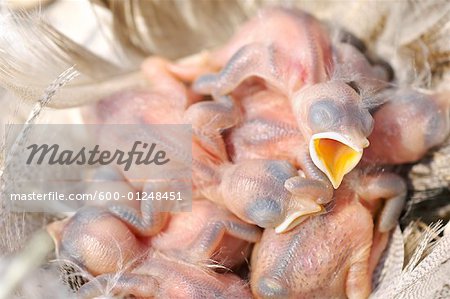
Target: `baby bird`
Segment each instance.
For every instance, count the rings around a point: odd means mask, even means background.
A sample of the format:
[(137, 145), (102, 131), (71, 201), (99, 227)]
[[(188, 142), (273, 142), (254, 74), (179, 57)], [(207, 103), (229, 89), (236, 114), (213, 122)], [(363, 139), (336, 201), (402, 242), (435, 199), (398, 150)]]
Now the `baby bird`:
[[(392, 174), (380, 174), (375, 176), (369, 176), (357, 182), (358, 188), (344, 185), (335, 192), (335, 199), (326, 213), (309, 219), (285, 234), (277, 234), (271, 229), (266, 229), (260, 242), (255, 246), (252, 257), (251, 287), (256, 298), (367, 298), (371, 291), (371, 275), (388, 241), (388, 232), (395, 226), (404, 201), (406, 186), (401, 178)], [(390, 198), (382, 209), (382, 198)], [(374, 223), (374, 218), (381, 210), (378, 220)]]
[[(367, 138), (371, 131), (373, 120), (368, 110), (363, 107), (361, 97), (355, 87), (344, 80), (336, 80), (330, 76), (338, 65), (347, 64), (349, 59), (358, 58), (353, 64), (358, 67), (354, 70), (360, 77), (376, 80), (385, 77), (367, 62), (362, 54), (356, 55), (356, 50), (351, 45), (337, 44), (333, 50), (327, 32), (319, 21), (303, 12), (278, 8), (263, 10), (258, 16), (246, 23), (223, 50), (212, 53), (210, 58), (212, 65), (220, 64), (227, 59), (227, 63), (219, 73), (203, 75), (194, 82), (193, 90), (202, 94), (211, 94), (218, 102), (247, 80), (256, 77), (263, 79), (268, 88), (276, 91), (287, 97), (293, 111), (297, 126), (302, 134), (305, 146), (303, 152), (307, 153), (313, 161), (308, 166), (304, 166), (306, 176), (310, 177), (308, 171), (314, 167), (324, 173), (327, 179), (334, 188), (338, 188), (345, 175), (352, 170), (361, 159), (363, 150), (369, 145)], [(230, 58), (230, 52), (235, 54)]]
[[(258, 149), (263, 149), (256, 162), (249, 162), (250, 153), (257, 153), (257, 148), (240, 157), (229, 159), (229, 145), (234, 142), (237, 154), (247, 152), (247, 148), (239, 145), (238, 138), (229, 138), (225, 141), (223, 131), (229, 127), (234, 128), (243, 114), (239, 107), (225, 104), (230, 99), (224, 99), (221, 104), (211, 101), (201, 101), (189, 100), (189, 91), (168, 69), (169, 62), (156, 58), (152, 58), (144, 63), (145, 72), (160, 72), (163, 84), (159, 87), (144, 90), (128, 91), (114, 95), (98, 103), (96, 107), (88, 111), (89, 118), (98, 123), (115, 124), (139, 123), (148, 124), (180, 123), (191, 124), (193, 129), (192, 140), (192, 181), (195, 194), (203, 196), (227, 208), (241, 219), (264, 228), (276, 228), (278, 233), (290, 229), (310, 215), (318, 213), (323, 210), (321, 204), (328, 202), (332, 196), (332, 188), (330, 184), (324, 184), (314, 179), (300, 178), (296, 169), (288, 163), (280, 160), (287, 160), (297, 166), (305, 161), (306, 165), (312, 165), (308, 155), (301, 151), (304, 147), (295, 123), (291, 125), (294, 135), (289, 137), (284, 145), (276, 142), (276, 134), (268, 139), (263, 139), (268, 132), (253, 136)], [(277, 130), (276, 114), (269, 114), (271, 104), (269, 98), (276, 93), (265, 89), (258, 94), (266, 98), (266, 112), (262, 112), (263, 105), (252, 105), (259, 101), (258, 97), (248, 97), (249, 107), (246, 111), (250, 119), (250, 109), (254, 110), (253, 116)], [(286, 98), (282, 96), (277, 96), (280, 109), (284, 109), (279, 118), (286, 123), (292, 113)], [(314, 168), (304, 167), (305, 171), (310, 168), (309, 175), (327, 182), (326, 177)], [(273, 205), (256, 204), (263, 197), (279, 204), (276, 210)], [(248, 182), (252, 182), (255, 193), (248, 193)], [(294, 176), (300, 180), (293, 189)], [(238, 132), (249, 131), (245, 125)], [(124, 173), (127, 178), (131, 181), (130, 174)], [(142, 190), (143, 186), (135, 186), (137, 190)], [(274, 173), (272, 169), (281, 169)], [(287, 178), (292, 182), (287, 185)], [(238, 172), (239, 176), (231, 177)], [(310, 195), (316, 196), (313, 201)], [(291, 124), (295, 120), (291, 116)], [(291, 186), (288, 190), (285, 186)]]
[(321, 185), (301, 177), (296, 168), (286, 161), (281, 160), (256, 159), (242, 161), (235, 164), (228, 164), (221, 167), (221, 182), (211, 190), (209, 198), (225, 207), (241, 219), (248, 223), (252, 223), (264, 228), (274, 228), (277, 233), (283, 233), (293, 228), (310, 216), (323, 212), (323, 207), (315, 201), (324, 192)]
[(186, 213), (173, 213), (168, 223), (163, 232), (152, 238), (151, 243), (152, 248), (183, 261), (188, 262), (193, 264), (204, 265), (213, 261), (219, 265), (232, 268), (241, 264), (248, 256), (244, 253), (249, 253), (249, 244), (259, 241), (262, 233), (260, 229), (255, 226), (241, 221), (224, 209), (207, 200), (201, 199), (194, 199), (192, 207), (192, 212)]
[[(219, 131), (205, 135), (201, 130), (201, 111), (208, 110), (207, 102), (199, 102), (199, 97), (189, 92), (184, 83), (169, 71), (170, 62), (164, 59), (156, 57), (152, 57), (143, 62), (142, 71), (150, 86), (136, 88), (113, 94), (94, 105), (86, 108), (84, 112), (86, 123), (105, 124), (148, 124), (152, 125), (173, 124), (180, 124), (191, 125), (193, 130), (192, 139), (192, 172), (194, 193), (206, 186), (215, 184), (214, 168), (219, 164), (228, 160), (226, 149)], [(184, 133), (171, 131), (161, 142), (172, 142), (166, 146), (177, 149), (171, 151), (171, 154), (177, 153), (182, 156), (188, 150), (176, 142), (176, 135)], [(225, 116), (223, 120), (217, 119), (218, 126), (227, 127), (225, 123), (229, 117)], [(133, 176), (129, 173), (122, 174), (131, 182)], [(199, 115), (193, 123), (191, 114)], [(185, 132), (190, 136), (180, 136), (191, 138), (190, 132)], [(133, 175), (139, 178), (148, 176)], [(144, 186), (135, 186), (141, 190)], [(100, 133), (97, 137), (102, 138)]]
[[(228, 273), (220, 274), (205, 268), (201, 268), (185, 263), (168, 260), (163, 258), (155, 257), (138, 266), (132, 273), (108, 274), (104, 274), (97, 277), (95, 282), (84, 284), (77, 293), (77, 298), (84, 299), (93, 298), (104, 295), (111, 297), (111, 295), (132, 295), (124, 298), (150, 299), (183, 298), (236, 298), (249, 299), (253, 298), (248, 285), (242, 279), (235, 275)], [(102, 288), (107, 290), (107, 292), (103, 292)]]
[[(355, 167), (363, 153), (338, 146), (333, 140), (321, 137), (324, 131), (334, 131), (336, 138), (344, 136), (354, 144), (359, 140), (368, 141), (362, 136), (367, 136), (372, 129), (372, 119), (368, 111), (360, 109), (358, 105), (360, 100), (358, 93), (351, 87), (345, 84), (341, 86), (335, 82), (321, 83), (306, 87), (303, 92), (302, 106), (295, 106), (300, 110), (296, 113), (304, 119), (303, 133), (297, 125), (295, 114), (286, 96), (267, 88), (265, 84), (259, 80), (248, 80), (235, 90), (227, 100), (236, 99), (234, 110), (238, 110), (239, 123), (224, 133), (226, 147), (234, 166), (222, 163), (218, 183), (220, 193), (204, 194), (209, 198), (226, 206), (241, 219), (265, 228), (275, 228), (277, 233), (284, 232), (304, 220), (306, 216), (320, 213), (323, 205), (332, 200), (333, 188), (324, 172), (342, 181), (343, 175)], [(220, 108), (225, 98), (211, 104), (209, 111), (203, 111), (205, 117), (213, 118), (221, 113)], [(263, 199), (270, 200), (271, 204), (252, 204), (255, 201)], [(279, 169), (278, 177), (274, 177), (269, 168)], [(287, 167), (282, 162), (270, 161), (276, 159), (288, 161), (291, 166)], [(312, 142), (308, 143), (304, 140), (304, 135), (312, 137)], [(360, 136), (360, 139), (352, 139), (348, 136)], [(358, 144), (354, 148), (367, 146), (365, 144)], [(300, 175), (293, 167), (302, 169)], [(295, 185), (295, 191), (286, 189)], [(340, 100), (329, 100), (334, 97)], [(242, 195), (246, 192), (252, 195)], [(256, 160), (250, 163), (249, 159)]]
[[(213, 261), (219, 265), (236, 266), (244, 261), (249, 249), (249, 243), (257, 242), (261, 236), (261, 231), (256, 227), (242, 222), (225, 210), (206, 200), (194, 200), (192, 213), (172, 214), (170, 221), (149, 233), (143, 233), (139, 218), (130, 215), (124, 206), (96, 207), (86, 207), (80, 210), (71, 218), (51, 224), (48, 229), (56, 244), (58, 258), (65, 262), (69, 261), (97, 277), (77, 291), (80, 298), (90, 298), (109, 292), (109, 295), (130, 294), (140, 298), (167, 298), (178, 294), (176, 298), (203, 296), (237, 296), (250, 297), (248, 289), (238, 277), (232, 274), (218, 274), (206, 267)], [(141, 207), (142, 218), (146, 218), (145, 214), (151, 213), (151, 208)], [(161, 213), (154, 212), (152, 217), (159, 218)]]
[(427, 93), (409, 88), (387, 89), (381, 96), (386, 97), (386, 103), (379, 108), (373, 113), (375, 121), (375, 126), (373, 131), (369, 138), (371, 145), (364, 154), (364, 159), (367, 163), (394, 164), (410, 163), (415, 162), (422, 158), (431, 148), (435, 147), (445, 141), (449, 134), (450, 130), (450, 92), (434, 93)]

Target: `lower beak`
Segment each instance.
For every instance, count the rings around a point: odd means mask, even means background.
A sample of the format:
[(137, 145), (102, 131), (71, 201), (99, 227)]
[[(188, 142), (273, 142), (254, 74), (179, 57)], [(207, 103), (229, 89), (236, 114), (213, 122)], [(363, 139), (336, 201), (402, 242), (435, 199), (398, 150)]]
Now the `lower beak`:
[(275, 232), (278, 234), (286, 232), (294, 228), (308, 218), (313, 215), (317, 215), (323, 213), (324, 209), (323, 206), (316, 203), (311, 200), (304, 198), (306, 199), (299, 199), (296, 206), (296, 210), (288, 214), (284, 221), (275, 228)]
[(362, 157), (363, 152), (363, 148), (368, 146), (368, 142), (366, 138), (364, 141), (363, 146), (356, 146), (353, 144), (343, 136), (337, 133), (330, 132), (328, 133), (321, 133), (313, 135), (310, 144), (310, 154), (314, 163), (321, 171), (325, 173), (335, 189), (339, 187), (345, 175), (348, 173), (358, 164)]

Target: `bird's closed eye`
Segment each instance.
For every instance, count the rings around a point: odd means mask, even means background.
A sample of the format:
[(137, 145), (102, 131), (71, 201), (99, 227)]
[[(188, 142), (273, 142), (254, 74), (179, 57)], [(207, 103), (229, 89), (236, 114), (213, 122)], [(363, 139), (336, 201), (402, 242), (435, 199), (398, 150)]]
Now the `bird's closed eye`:
[(330, 100), (320, 100), (312, 105), (310, 108), (308, 120), (310, 125), (313, 130), (321, 130), (326, 129), (335, 124), (340, 118), (342, 112), (340, 107), (334, 101)]

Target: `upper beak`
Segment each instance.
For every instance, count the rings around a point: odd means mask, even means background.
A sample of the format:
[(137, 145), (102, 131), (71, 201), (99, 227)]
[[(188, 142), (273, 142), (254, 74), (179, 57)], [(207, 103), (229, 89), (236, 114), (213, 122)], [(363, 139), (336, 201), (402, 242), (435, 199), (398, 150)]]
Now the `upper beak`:
[(335, 189), (339, 188), (344, 176), (348, 173), (358, 164), (362, 157), (363, 149), (369, 145), (369, 142), (365, 137), (362, 143), (358, 145), (355, 144), (348, 138), (341, 134), (333, 132), (322, 133), (314, 134), (311, 139), (309, 147), (311, 157), (313, 162), (321, 171), (325, 173)]

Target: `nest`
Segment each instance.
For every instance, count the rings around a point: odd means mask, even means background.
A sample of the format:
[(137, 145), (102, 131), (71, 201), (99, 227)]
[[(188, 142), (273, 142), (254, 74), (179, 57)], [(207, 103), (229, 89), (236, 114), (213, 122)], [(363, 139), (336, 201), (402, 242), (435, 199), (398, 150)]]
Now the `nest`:
[[(7, 91), (0, 94), (5, 108), (0, 112), (3, 123), (14, 122), (45, 122), (49, 119), (57, 123), (58, 119), (77, 118), (77, 108), (63, 114), (53, 109), (75, 107), (96, 101), (108, 93), (132, 84), (139, 84), (135, 71), (144, 57), (154, 54), (177, 59), (220, 45), (229, 38), (239, 25), (251, 16), (260, 8), (275, 2), (262, 0), (198, 1), (146, 1), (92, 0), (92, 6), (87, 6), (79, 11), (92, 10), (95, 22), (80, 39), (79, 32), (59, 30), (50, 22), (65, 15), (71, 4), (56, 1), (38, 12), (11, 11), (4, 6), (0, 11), (1, 27), (11, 29), (8, 34), (0, 33), (0, 45), (7, 47), (6, 51), (0, 51), (0, 83)], [(332, 26), (338, 26), (351, 33), (364, 43), (366, 47), (388, 62), (394, 70), (396, 83), (400, 86), (411, 86), (439, 91), (448, 90), (450, 83), (450, 3), (438, 0), (425, 2), (407, 1), (388, 2), (368, 1), (341, 2), (281, 1), (277, 3), (289, 7), (298, 7), (309, 12)], [(382, 264), (385, 265), (380, 275), (390, 271), (397, 280), (400, 274), (397, 268), (388, 263), (400, 264), (400, 271), (408, 272), (421, 267), (419, 262), (434, 255), (432, 249), (440, 246), (449, 251), (449, 239), (439, 243), (443, 231), (436, 226), (428, 227), (431, 223), (447, 223), (450, 218), (449, 196), (450, 170), (450, 138), (439, 148), (435, 149), (417, 164), (402, 166), (399, 170), (409, 181), (409, 199), (401, 220), (403, 232), (396, 230)], [(24, 275), (29, 281), (15, 281), (11, 291), (18, 287), (17, 298), (26, 298), (33, 287), (48, 284), (45, 288), (38, 288), (42, 298), (48, 298), (58, 287), (51, 269), (36, 266), (53, 258), (45, 252), (34, 256), (35, 262), (23, 262), (27, 253), (27, 242), (52, 247), (37, 231), (46, 224), (63, 216), (32, 213), (10, 213), (3, 204), (0, 213), (0, 251), (18, 261), (18, 266), (42, 275), (42, 280)], [(450, 292), (444, 271), (438, 271), (432, 276), (427, 276), (421, 280), (441, 284), (442, 288), (432, 296), (436, 298), (446, 298)], [(402, 297), (424, 298), (422, 289), (406, 288), (396, 293), (380, 293), (373, 295), (378, 298), (392, 298), (398, 295)], [(63, 84), (57, 84), (52, 94), (48, 84), (74, 64), (78, 75)], [(0, 282), (7, 281), (6, 274), (11, 264), (4, 259), (0, 269)], [(80, 45), (90, 37), (97, 41)], [(64, 297), (69, 293), (60, 293), (52, 298)], [(423, 268), (427, 273), (439, 267)], [(401, 250), (402, 258), (392, 259)]]

